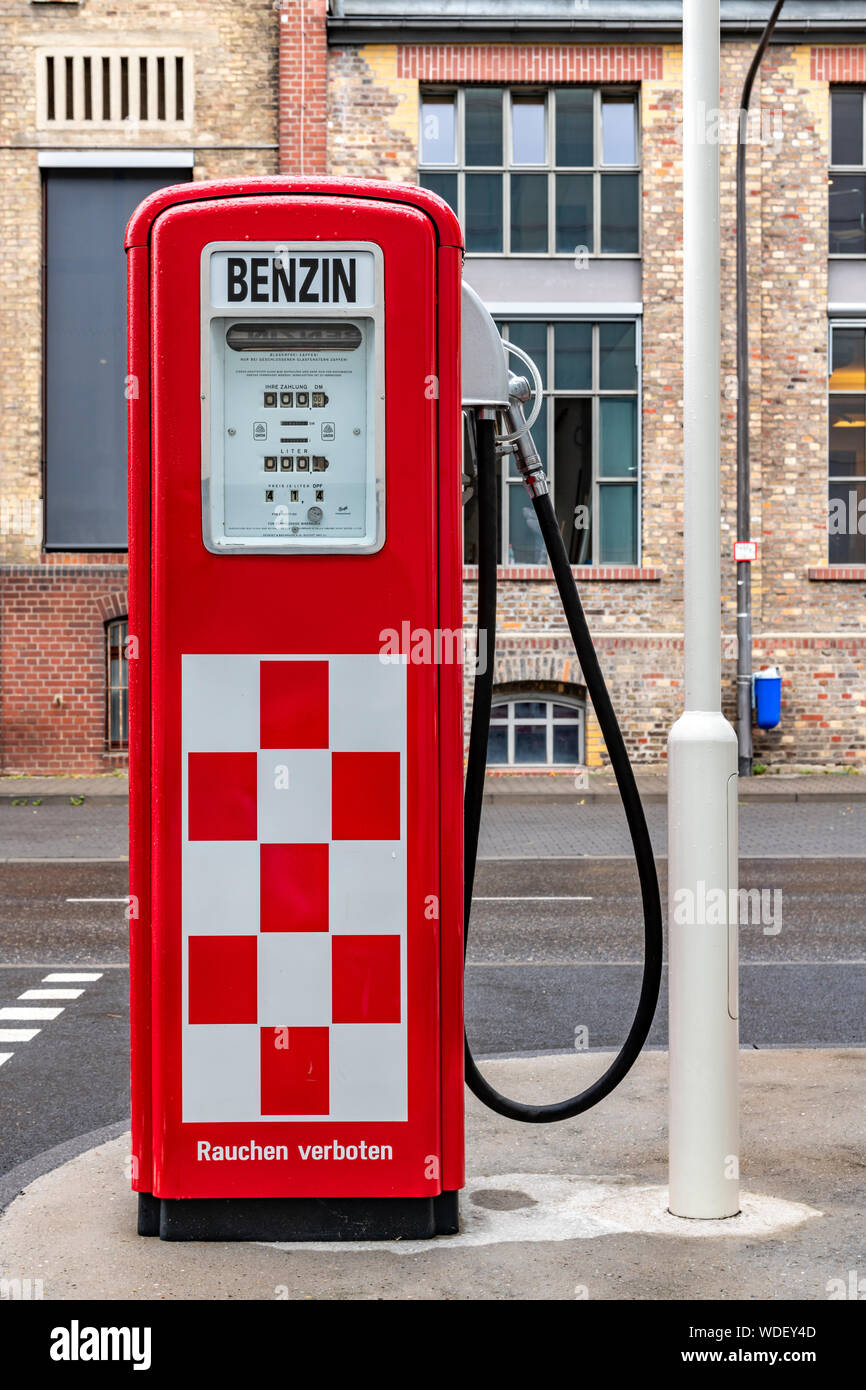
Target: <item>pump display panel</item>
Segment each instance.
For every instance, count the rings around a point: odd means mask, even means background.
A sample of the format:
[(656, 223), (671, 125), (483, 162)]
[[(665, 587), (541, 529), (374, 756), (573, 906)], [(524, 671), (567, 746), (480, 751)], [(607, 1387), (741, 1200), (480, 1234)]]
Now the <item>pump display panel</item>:
[(381, 250), (373, 245), (246, 243), (237, 247), (211, 243), (202, 254), (203, 539), (211, 552), (282, 553), (372, 553), (383, 546), (385, 520), (383, 283)]

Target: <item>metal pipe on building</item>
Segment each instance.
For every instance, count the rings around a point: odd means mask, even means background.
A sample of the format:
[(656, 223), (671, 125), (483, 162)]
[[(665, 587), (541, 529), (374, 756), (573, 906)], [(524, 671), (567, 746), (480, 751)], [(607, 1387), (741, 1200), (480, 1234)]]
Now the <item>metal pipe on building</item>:
[[(784, 2), (777, 0), (752, 61), (742, 90), (738, 136), (736, 176), (736, 299), (737, 335), (737, 540), (745, 543), (751, 539), (750, 488), (748, 291), (747, 220), (746, 197), (746, 142), (748, 113), (754, 84)], [(737, 728), (739, 776), (751, 776), (753, 759), (752, 714), (752, 633), (751, 610), (751, 561), (737, 561)]]

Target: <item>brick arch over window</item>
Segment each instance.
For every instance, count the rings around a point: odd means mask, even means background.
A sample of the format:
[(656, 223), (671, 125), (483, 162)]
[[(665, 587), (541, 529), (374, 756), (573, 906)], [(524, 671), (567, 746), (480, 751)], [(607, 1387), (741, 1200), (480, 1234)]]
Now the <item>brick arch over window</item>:
[(111, 593), (98, 596), (95, 601), (102, 620), (104, 624), (116, 619), (126, 617), (128, 613), (128, 590), (117, 590)]
[(575, 698), (585, 699), (586, 692), (581, 680), (582, 673), (573, 650), (523, 650), (497, 652), (494, 679), (497, 688), (501, 686), (522, 685), (538, 690), (543, 686), (549, 687), (550, 695), (573, 693)]
[(531, 700), (561, 700), (567, 703), (573, 702), (582, 704), (586, 702), (586, 691), (584, 686), (565, 681), (543, 680), (520, 680), (516, 681), (496, 682), (493, 689), (493, 702), (499, 702), (511, 699), (518, 700), (522, 699)]

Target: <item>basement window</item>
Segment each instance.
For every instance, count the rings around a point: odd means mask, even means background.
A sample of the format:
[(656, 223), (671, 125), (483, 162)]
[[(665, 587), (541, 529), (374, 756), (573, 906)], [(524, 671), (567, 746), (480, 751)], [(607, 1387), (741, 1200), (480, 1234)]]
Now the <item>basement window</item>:
[(531, 698), (531, 692), (527, 692), (519, 699), (493, 700), (488, 748), (488, 766), (581, 766), (584, 761), (585, 704), (562, 697), (555, 699)]

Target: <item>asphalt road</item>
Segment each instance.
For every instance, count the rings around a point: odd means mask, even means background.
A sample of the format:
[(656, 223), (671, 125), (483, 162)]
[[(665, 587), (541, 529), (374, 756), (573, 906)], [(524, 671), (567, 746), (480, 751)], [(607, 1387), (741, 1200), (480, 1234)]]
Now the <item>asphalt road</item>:
[[(40, 1030), (27, 1040), (0, 1041), (0, 1053), (11, 1054), (0, 1066), (0, 1174), (65, 1141), (124, 1120), (129, 1110), (127, 1075), (126, 867), (124, 863), (72, 862), (46, 858), (0, 865), (0, 1008), (61, 1008), (54, 1018), (26, 1020), (0, 1018), (0, 1031)], [(517, 860), (480, 862), (467, 970), (467, 1014), (472, 1045), (481, 1056), (571, 1050), (576, 1029), (585, 1029), (589, 1050), (616, 1047), (625, 1033), (639, 988), (641, 928), (634, 867), (625, 859)], [(741, 866), (741, 886), (781, 891), (781, 915), (766, 933), (761, 925), (741, 929), (741, 1040), (746, 1047), (866, 1045), (866, 928), (864, 906), (864, 861), (851, 857), (750, 859)], [(21, 1000), (22, 993), (32, 990), (82, 989), (76, 998)], [(658, 1047), (666, 1043), (666, 1001), (663, 997), (649, 1043)], [(99, 975), (82, 982), (46, 982), (45, 975), (58, 972)]]
[[(466, 1005), (469, 1035), (474, 1051), (486, 1055), (570, 1050), (584, 1028), (589, 1049), (618, 1047), (625, 1035), (639, 995), (643, 937), (634, 864), (621, 859), (558, 860), (483, 862), (479, 867), (470, 931)], [(864, 860), (744, 859), (740, 869), (740, 888), (766, 891), (769, 911), (764, 922), (740, 928), (740, 1039), (745, 1047), (866, 1045), (866, 899), (864, 895)], [(667, 1046), (666, 971), (662, 994), (648, 1045)], [(666, 864), (658, 863), (663, 902), (666, 898)]]
[[(67, 902), (68, 898), (126, 898), (127, 874), (126, 864), (55, 863), (35, 861), (30, 864), (0, 866), (0, 1053), (12, 1054), (0, 1067), (0, 1174), (50, 1148), (123, 1119), (129, 1114), (128, 1057), (128, 976), (124, 904), (117, 902)], [(23, 999), (24, 992), (81, 989), (78, 998)], [(55, 1018), (9, 1018), (4, 1010), (61, 1009)], [(99, 978), (76, 981), (49, 982), (44, 977), (54, 974), (80, 974)], [(6, 1040), (4, 1035), (39, 1029), (27, 1041)]]

